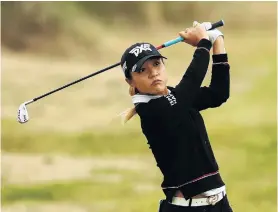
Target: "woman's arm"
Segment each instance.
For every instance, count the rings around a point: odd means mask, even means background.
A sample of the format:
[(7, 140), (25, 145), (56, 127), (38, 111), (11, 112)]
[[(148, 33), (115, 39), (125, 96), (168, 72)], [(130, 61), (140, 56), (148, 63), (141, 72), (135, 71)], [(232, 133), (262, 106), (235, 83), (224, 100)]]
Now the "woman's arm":
[(230, 76), (229, 72), (230, 68), (226, 52), (224, 45), (224, 40), (222, 36), (219, 36), (216, 40), (213, 45), (213, 53), (212, 60), (213, 58), (212, 73), (211, 82), (209, 87), (204, 87), (200, 88), (197, 96), (194, 103), (194, 107), (199, 110), (203, 110), (209, 108), (219, 107), (222, 103), (226, 102), (229, 97), (230, 87)]
[(210, 50), (212, 46), (211, 42), (208, 39), (208, 35), (203, 26), (198, 26), (192, 29), (192, 33), (188, 32), (188, 28), (184, 33), (180, 32), (180, 36), (184, 37), (186, 43), (197, 47), (194, 53), (193, 58), (182, 79), (179, 83), (175, 88), (175, 95), (177, 99), (177, 102), (187, 106), (187, 107), (191, 107), (203, 81), (206, 74), (209, 63), (210, 57)]
[(219, 36), (215, 41), (213, 45), (213, 55), (224, 54), (226, 54), (226, 51), (224, 45), (224, 40), (223, 36)]

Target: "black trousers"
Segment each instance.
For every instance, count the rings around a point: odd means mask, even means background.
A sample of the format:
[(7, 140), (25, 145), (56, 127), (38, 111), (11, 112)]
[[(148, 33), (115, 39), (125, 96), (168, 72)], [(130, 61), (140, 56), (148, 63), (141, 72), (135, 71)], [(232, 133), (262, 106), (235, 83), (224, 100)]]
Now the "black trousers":
[(227, 194), (224, 198), (213, 206), (214, 205), (202, 206), (194, 207), (180, 206), (174, 205), (164, 200), (161, 201), (159, 207), (159, 212), (233, 212), (233, 211), (229, 204), (227, 196)]

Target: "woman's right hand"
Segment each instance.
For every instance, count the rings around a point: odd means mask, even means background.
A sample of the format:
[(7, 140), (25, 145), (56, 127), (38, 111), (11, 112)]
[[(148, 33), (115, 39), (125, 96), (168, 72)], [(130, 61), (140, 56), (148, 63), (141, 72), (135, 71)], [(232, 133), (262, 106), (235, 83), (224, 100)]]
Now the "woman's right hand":
[(184, 38), (184, 42), (185, 42), (193, 46), (197, 46), (200, 40), (205, 39), (209, 40), (209, 37), (205, 28), (205, 27), (199, 24), (195, 27), (192, 27), (188, 28), (184, 31), (179, 32), (179, 35)]

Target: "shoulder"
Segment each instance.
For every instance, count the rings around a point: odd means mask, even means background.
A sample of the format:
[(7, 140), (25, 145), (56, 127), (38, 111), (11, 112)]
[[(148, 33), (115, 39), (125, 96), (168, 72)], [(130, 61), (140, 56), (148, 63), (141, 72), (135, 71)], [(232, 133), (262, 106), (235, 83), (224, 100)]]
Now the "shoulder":
[(171, 106), (174, 106), (176, 104), (176, 100), (174, 96), (171, 94), (167, 94), (169, 95), (162, 96), (156, 99), (153, 99), (146, 103), (140, 103), (136, 105), (136, 111), (140, 117), (160, 117), (164, 116), (163, 117), (172, 110), (175, 109)]
[(169, 110), (175, 105), (177, 104), (177, 101), (175, 95), (175, 88), (168, 86), (167, 87), (170, 92), (166, 95), (157, 96), (141, 95), (134, 95), (132, 100), (136, 107), (136, 111), (139, 115), (140, 116), (155, 116), (159, 115), (164, 114)]
[(165, 102), (166, 98), (165, 96), (161, 96), (161, 97), (154, 99), (152, 99), (147, 102), (143, 102), (136, 104), (136, 110), (139, 115), (150, 116), (159, 115), (163, 109), (164, 111), (166, 106), (166, 104), (165, 106), (166, 100)]

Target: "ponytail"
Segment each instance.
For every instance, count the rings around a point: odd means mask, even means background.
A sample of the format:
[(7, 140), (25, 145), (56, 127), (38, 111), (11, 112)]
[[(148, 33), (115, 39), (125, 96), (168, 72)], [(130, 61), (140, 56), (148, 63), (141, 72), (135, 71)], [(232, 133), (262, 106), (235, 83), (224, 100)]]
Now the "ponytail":
[[(123, 116), (123, 124), (124, 124), (128, 121), (134, 116), (137, 114), (136, 109), (135, 107), (131, 108), (130, 108), (120, 114), (121, 115)], [(130, 96), (134, 96), (136, 93), (135, 88), (131, 86), (129, 88), (129, 94)]]

